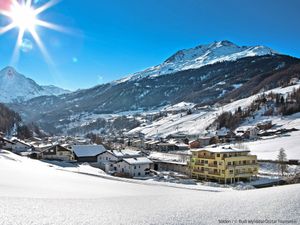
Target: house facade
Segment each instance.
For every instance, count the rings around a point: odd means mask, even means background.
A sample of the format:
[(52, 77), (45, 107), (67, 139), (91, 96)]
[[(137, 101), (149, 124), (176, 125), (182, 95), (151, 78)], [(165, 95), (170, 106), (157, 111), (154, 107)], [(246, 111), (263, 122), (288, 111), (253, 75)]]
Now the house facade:
[(9, 140), (5, 138), (0, 136), (0, 149), (8, 150), (12, 151), (12, 146), (13, 148), (14, 143)]
[(73, 152), (71, 150), (60, 145), (55, 145), (47, 149), (42, 152), (42, 158), (44, 159), (53, 160), (70, 161), (75, 160)]
[(145, 157), (141, 157), (137, 158), (126, 158), (114, 164), (114, 168), (116, 173), (130, 177), (141, 177), (146, 176), (149, 174), (150, 170), (150, 166), (152, 163), (152, 161)]
[(192, 150), (192, 154), (191, 159), (189, 165), (190, 170), (190, 174), (193, 178), (200, 179), (217, 181), (221, 183), (230, 183), (237, 182), (241, 180), (250, 180), (258, 175), (258, 170), (257, 155), (250, 155), (250, 150), (244, 150), (236, 149), (229, 147), (228, 148), (217, 146), (215, 147), (210, 147), (196, 150)]
[(128, 150), (109, 150), (102, 153), (97, 156), (97, 162), (99, 167), (107, 172), (112, 171), (116, 171), (115, 164), (116, 163), (126, 158), (138, 158), (143, 156), (140, 151)]
[(17, 153), (19, 153), (29, 151), (31, 150), (33, 146), (32, 146), (29, 144), (28, 144), (21, 140), (17, 139), (14, 139), (12, 140), (13, 144), (11, 147), (12, 147), (12, 152)]

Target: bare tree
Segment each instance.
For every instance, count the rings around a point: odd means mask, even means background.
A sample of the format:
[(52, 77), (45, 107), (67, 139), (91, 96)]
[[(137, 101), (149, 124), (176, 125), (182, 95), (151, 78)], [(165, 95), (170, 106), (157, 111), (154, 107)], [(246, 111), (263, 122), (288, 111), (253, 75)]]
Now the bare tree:
[(284, 177), (284, 173), (288, 171), (288, 165), (286, 164), (287, 158), (287, 154), (286, 154), (284, 149), (282, 147), (279, 151), (279, 153), (277, 157), (278, 163), (278, 170), (282, 177), (283, 175)]

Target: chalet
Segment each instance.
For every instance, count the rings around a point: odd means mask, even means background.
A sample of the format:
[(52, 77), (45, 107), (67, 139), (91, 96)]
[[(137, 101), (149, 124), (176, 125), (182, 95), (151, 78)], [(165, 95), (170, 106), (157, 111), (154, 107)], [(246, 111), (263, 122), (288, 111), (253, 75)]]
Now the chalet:
[(61, 145), (57, 144), (47, 149), (42, 152), (42, 157), (43, 159), (54, 160), (66, 161), (70, 161), (74, 160), (74, 155), (72, 151), (73, 150), (67, 149), (69, 148), (64, 147)]
[(12, 151), (12, 147), (14, 144), (13, 142), (3, 137), (0, 137), (0, 149), (8, 150)]
[(138, 158), (126, 158), (114, 164), (114, 169), (116, 173), (130, 177), (140, 177), (148, 175), (150, 171), (150, 166), (152, 163), (152, 161), (145, 157), (140, 157)]
[(106, 151), (105, 147), (102, 145), (73, 145), (72, 148), (75, 158), (78, 162), (85, 162), (96, 163), (98, 155)]
[(24, 152), (32, 150), (33, 146), (32, 146), (21, 140), (14, 138), (16, 139), (12, 139), (12, 141), (14, 144), (12, 146), (12, 152), (17, 153), (18, 153)]
[(125, 158), (134, 158), (143, 157), (142, 153), (140, 151), (128, 150), (119, 150), (121, 151), (115, 150), (111, 150), (113, 151), (108, 150), (98, 155), (97, 160), (98, 165), (100, 168), (105, 170), (106, 172), (111, 171), (112, 171), (115, 163)]

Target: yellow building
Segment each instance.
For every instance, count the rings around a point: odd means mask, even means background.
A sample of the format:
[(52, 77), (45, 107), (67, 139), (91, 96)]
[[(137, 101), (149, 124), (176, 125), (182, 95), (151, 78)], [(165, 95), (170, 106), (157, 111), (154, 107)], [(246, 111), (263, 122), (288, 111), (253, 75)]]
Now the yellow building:
[(250, 155), (250, 150), (243, 150), (237, 149), (230, 147), (214, 146), (201, 149), (192, 150), (192, 154), (189, 166), (192, 177), (197, 179), (212, 180), (224, 183), (230, 183), (237, 182), (241, 180), (251, 180), (252, 177), (256, 177), (258, 173), (257, 155)]

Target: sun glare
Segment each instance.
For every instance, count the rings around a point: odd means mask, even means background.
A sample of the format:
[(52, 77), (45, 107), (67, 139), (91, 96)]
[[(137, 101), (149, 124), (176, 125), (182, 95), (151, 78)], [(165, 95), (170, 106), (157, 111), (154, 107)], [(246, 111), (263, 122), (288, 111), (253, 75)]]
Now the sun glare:
[(18, 57), (18, 53), (21, 46), (22, 46), (24, 35), (26, 32), (31, 34), (32, 37), (41, 51), (48, 63), (50, 63), (50, 59), (49, 55), (38, 34), (36, 28), (39, 26), (54, 30), (60, 31), (64, 31), (64, 28), (58, 25), (39, 19), (38, 16), (51, 7), (59, 2), (59, 0), (51, 0), (39, 7), (35, 8), (32, 0), (10, 0), (10, 6), (5, 9), (0, 9), (0, 16), (6, 16), (10, 21), (10, 23), (3, 27), (0, 27), (0, 35), (5, 33), (13, 29), (18, 29), (18, 34), (17, 38), (16, 45), (13, 55), (13, 62)]
[(37, 23), (37, 20), (35, 11), (29, 6), (25, 5), (21, 5), (17, 4), (18, 5), (13, 5), (11, 11), (11, 15), (10, 17), (12, 21), (16, 26), (17, 27), (22, 30), (26, 30), (30, 31), (34, 29)]

